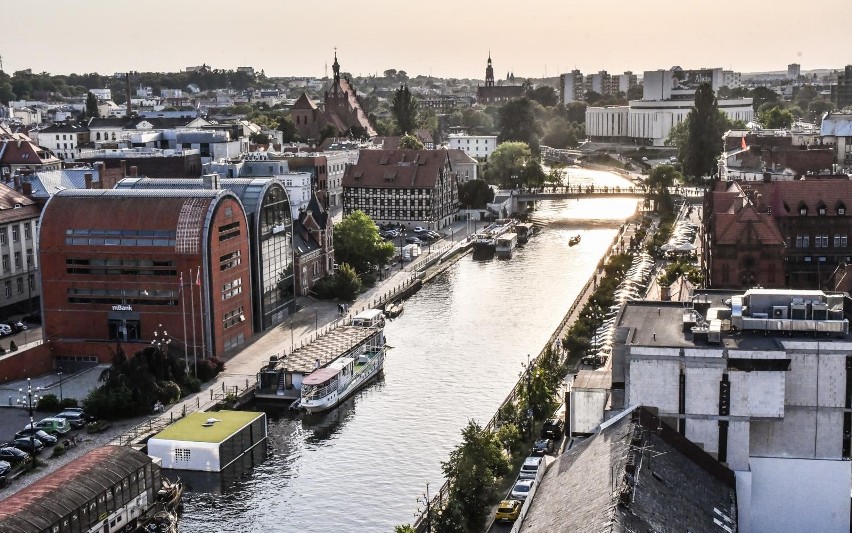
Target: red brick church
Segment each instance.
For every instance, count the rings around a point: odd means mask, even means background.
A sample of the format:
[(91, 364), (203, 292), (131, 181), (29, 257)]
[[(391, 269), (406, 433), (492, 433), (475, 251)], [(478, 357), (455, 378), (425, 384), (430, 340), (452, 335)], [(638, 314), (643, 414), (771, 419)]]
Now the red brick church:
[(360, 97), (348, 78), (340, 76), (340, 66), (335, 52), (333, 67), (334, 75), (332, 85), (324, 94), (323, 108), (319, 109), (308, 97), (306, 93), (302, 94), (292, 108), (292, 116), (298, 133), (305, 138), (317, 139), (324, 128), (329, 125), (334, 128), (336, 136), (344, 136), (351, 133), (357, 136), (375, 137), (376, 132), (360, 103)]

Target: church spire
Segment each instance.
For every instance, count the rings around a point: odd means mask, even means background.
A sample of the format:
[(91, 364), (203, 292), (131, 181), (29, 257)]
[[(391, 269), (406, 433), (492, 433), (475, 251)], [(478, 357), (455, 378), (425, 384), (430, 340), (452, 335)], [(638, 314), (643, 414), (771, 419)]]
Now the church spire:
[(487, 65), (486, 69), (485, 84), (486, 87), (494, 86), (494, 76), (493, 71), (492, 60), (490, 54), (490, 49), (489, 51)]
[(340, 66), (338, 62), (336, 51), (336, 47), (335, 46), (334, 53), (334, 62), (332, 66), (333, 70), (334, 76), (335, 81), (339, 81), (339, 76)]

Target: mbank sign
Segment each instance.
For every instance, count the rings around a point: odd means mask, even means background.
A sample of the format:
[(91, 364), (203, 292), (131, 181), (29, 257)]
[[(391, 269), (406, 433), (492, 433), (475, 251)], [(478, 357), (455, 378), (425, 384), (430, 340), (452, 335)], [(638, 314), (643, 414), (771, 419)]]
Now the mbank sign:
[(131, 305), (123, 304), (119, 304), (117, 305), (113, 305), (112, 308), (113, 311), (131, 311), (133, 310)]

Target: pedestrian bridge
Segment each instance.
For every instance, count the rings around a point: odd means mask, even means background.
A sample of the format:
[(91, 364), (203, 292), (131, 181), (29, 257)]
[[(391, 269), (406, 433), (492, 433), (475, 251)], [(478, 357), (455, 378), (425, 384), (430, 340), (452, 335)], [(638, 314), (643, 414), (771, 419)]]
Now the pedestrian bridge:
[(556, 199), (572, 199), (618, 197), (644, 198), (646, 194), (646, 190), (642, 187), (624, 187), (616, 186), (612, 187), (588, 185), (590, 186), (548, 186), (543, 188), (531, 189), (525, 189), (514, 194), (518, 201), (532, 201)]

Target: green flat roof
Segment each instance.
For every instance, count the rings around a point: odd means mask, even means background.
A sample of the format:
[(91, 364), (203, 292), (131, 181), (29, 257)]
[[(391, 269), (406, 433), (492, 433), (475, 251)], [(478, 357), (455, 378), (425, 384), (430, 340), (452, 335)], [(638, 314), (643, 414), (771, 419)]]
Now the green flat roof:
[[(172, 424), (152, 438), (156, 439), (192, 442), (203, 442), (220, 443), (265, 413), (259, 412), (235, 411), (219, 411), (217, 412), (198, 412), (192, 413)], [(204, 425), (210, 418), (221, 420), (205, 428)]]

